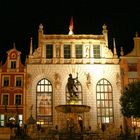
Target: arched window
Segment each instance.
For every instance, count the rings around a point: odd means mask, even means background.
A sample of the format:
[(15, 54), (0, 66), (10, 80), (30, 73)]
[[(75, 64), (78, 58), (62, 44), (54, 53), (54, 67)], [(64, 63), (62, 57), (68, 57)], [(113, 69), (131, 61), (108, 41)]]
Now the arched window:
[(37, 123), (40, 124), (46, 125), (51, 124), (52, 124), (52, 104), (53, 106), (52, 101), (52, 84), (48, 80), (44, 78), (45, 79), (40, 80), (37, 84), (36, 92), (37, 94), (36, 93), (37, 98), (36, 96), (37, 101), (36, 103), (37, 111), (36, 109), (37, 115)]
[(104, 79), (102, 79), (97, 83), (96, 88), (96, 97), (97, 113), (97, 120), (98, 124), (104, 124), (113, 123), (114, 121), (114, 116), (113, 103), (113, 99), (112, 88), (111, 84), (107, 80), (103, 78)]

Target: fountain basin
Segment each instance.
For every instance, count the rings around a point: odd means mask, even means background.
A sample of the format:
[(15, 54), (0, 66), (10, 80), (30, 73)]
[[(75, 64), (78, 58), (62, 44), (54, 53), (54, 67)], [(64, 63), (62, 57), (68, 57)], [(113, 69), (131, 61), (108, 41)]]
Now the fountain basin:
[(71, 104), (67, 104), (65, 105), (59, 105), (55, 107), (56, 111), (66, 113), (80, 113), (89, 112), (91, 107), (86, 105), (79, 105)]

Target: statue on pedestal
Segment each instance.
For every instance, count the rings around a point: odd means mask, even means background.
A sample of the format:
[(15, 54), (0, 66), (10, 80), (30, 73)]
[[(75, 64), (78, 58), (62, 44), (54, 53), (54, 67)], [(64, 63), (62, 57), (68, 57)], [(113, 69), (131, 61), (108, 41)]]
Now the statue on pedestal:
[(70, 98), (74, 96), (77, 97), (76, 91), (77, 92), (78, 91), (78, 87), (76, 85), (76, 81), (78, 81), (78, 74), (77, 72), (77, 77), (75, 78), (72, 77), (72, 74), (69, 74), (69, 76), (67, 86), (70, 97)]

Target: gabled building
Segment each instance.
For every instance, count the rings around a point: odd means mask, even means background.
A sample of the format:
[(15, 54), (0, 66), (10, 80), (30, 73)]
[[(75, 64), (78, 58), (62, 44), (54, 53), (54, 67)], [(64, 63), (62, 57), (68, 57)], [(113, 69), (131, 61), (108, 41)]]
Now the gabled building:
[(116, 52), (115, 39), (113, 41), (113, 53), (108, 44), (108, 33), (107, 26), (103, 25), (102, 29), (102, 33), (98, 35), (90, 34), (89, 35), (83, 34), (74, 34), (73, 27), (73, 22), (71, 22), (68, 34), (45, 34), (42, 23), (39, 25), (38, 34), (38, 46), (34, 51), (31, 38), (30, 52), (28, 56), (26, 65), (27, 83), (26, 94), (25, 101), (26, 99), (25, 120), (27, 120), (30, 116), (30, 111), (37, 122), (43, 126), (51, 126), (53, 127), (58, 126), (59, 129), (64, 129), (67, 125), (67, 114), (66, 116), (57, 111), (56, 108), (59, 105), (64, 105), (69, 103), (70, 96), (68, 92), (67, 86), (69, 74), (71, 74), (74, 78), (78, 77), (78, 90), (77, 92), (78, 96), (75, 102), (71, 102), (70, 104), (83, 105), (88, 105), (92, 109), (87, 113), (79, 113), (77, 118), (74, 119), (77, 120), (79, 116), (81, 120), (82, 118), (84, 128), (86, 129), (90, 127), (94, 130), (102, 124), (106, 124), (108, 127), (110, 123), (114, 125), (117, 129), (123, 124), (120, 109), (119, 99), (121, 94), (121, 81), (119, 60), (118, 56)]
[[(129, 53), (125, 55), (124, 56), (123, 49), (122, 47), (121, 49), (120, 63), (121, 73), (122, 89), (130, 83), (135, 81), (140, 80), (140, 36), (139, 38), (137, 31), (136, 34), (134, 38), (133, 37), (134, 42), (134, 46), (132, 51)], [(129, 118), (128, 124), (129, 126), (134, 127), (135, 124), (136, 127), (140, 127), (140, 119), (131, 118), (130, 120)]]
[(18, 123), (22, 126), (24, 113), (25, 97), (25, 73), (26, 75), (25, 67), (21, 62), (21, 54), (16, 48), (14, 43), (14, 47), (7, 52), (7, 59), (4, 65), (1, 65), (0, 70), (0, 126), (5, 126), (9, 124), (11, 122), (15, 124)]

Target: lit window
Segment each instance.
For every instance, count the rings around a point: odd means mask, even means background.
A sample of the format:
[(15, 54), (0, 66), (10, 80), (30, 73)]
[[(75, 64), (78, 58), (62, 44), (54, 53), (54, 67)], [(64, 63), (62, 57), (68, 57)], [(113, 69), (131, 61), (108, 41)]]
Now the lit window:
[(64, 58), (70, 58), (71, 56), (70, 49), (70, 45), (64, 45)]
[(51, 124), (52, 124), (52, 84), (46, 79), (42, 79), (42, 80), (38, 82), (37, 87), (37, 106), (36, 104), (37, 108), (37, 123), (40, 124), (46, 125)]
[(22, 126), (23, 120), (23, 115), (19, 114), (18, 117), (19, 126)]
[(83, 49), (82, 45), (75, 45), (76, 51), (76, 58), (82, 58), (83, 54)]
[(114, 119), (113, 106), (113, 102), (112, 91), (112, 87), (110, 83), (105, 79), (101, 79), (97, 84), (96, 89), (96, 98), (97, 114), (97, 119), (99, 124), (113, 123), (112, 122), (114, 121), (113, 117)]
[(51, 44), (47, 44), (46, 47), (46, 58), (52, 58), (53, 56), (53, 45)]
[(0, 127), (3, 126), (4, 126), (4, 114), (0, 114)]
[(128, 78), (128, 82), (131, 83), (138, 81), (138, 78)]
[(140, 118), (132, 118), (134, 117), (131, 118), (132, 122), (132, 127), (136, 126), (134, 127), (137, 127), (135, 128), (140, 127)]
[(94, 58), (100, 58), (100, 45), (93, 45), (93, 50)]

